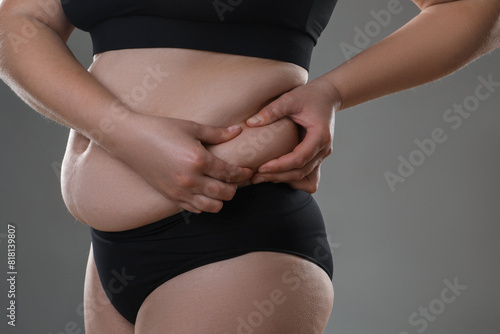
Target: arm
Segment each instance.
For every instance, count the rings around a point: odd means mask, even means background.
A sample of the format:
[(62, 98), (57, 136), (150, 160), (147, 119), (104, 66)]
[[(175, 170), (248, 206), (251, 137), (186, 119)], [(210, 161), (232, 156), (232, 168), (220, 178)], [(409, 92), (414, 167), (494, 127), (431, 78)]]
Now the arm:
[[(222, 205), (222, 200), (232, 198), (237, 185), (225, 183), (239, 182), (251, 176), (252, 171), (227, 164), (206, 151), (200, 142), (219, 143), (235, 137), (241, 131), (238, 127), (234, 132), (185, 121), (143, 115), (129, 110), (109, 91), (90, 75), (71, 53), (65, 43), (74, 29), (64, 16), (59, 0), (40, 1), (36, 0), (2, 0), (0, 4), (0, 77), (27, 103), (42, 114), (81, 133), (130, 166), (159, 192), (185, 209), (195, 212), (206, 211), (218, 211)], [(215, 197), (209, 197), (205, 185), (209, 182), (213, 183), (219, 190)], [(196, 208), (193, 202), (200, 203)], [(174, 171), (165, 174), (165, 170)]]
[(337, 89), (342, 97), (343, 105), (337, 111), (389, 94), (433, 81), (452, 73), (479, 57), (500, 46), (500, 1), (496, 0), (413, 0), (422, 11), (407, 24), (386, 38), (325, 75), (319, 80), (331, 83), (333, 89)]
[(336, 112), (379, 97), (429, 82), (443, 77), (459, 69), (478, 57), (500, 46), (500, 0), (413, 0), (421, 10), (420, 14), (394, 33), (333, 70), (283, 95), (261, 110), (257, 115), (260, 119), (251, 118), (246, 122), (250, 126), (260, 126), (268, 124), (281, 117), (288, 116), (306, 130), (306, 136), (293, 152), (263, 164), (252, 178), (254, 183), (259, 176), (265, 181), (288, 182), (293, 186), (311, 192), (316, 191), (319, 182), (318, 171), (321, 161), (331, 153), (332, 147), (334, 117)]

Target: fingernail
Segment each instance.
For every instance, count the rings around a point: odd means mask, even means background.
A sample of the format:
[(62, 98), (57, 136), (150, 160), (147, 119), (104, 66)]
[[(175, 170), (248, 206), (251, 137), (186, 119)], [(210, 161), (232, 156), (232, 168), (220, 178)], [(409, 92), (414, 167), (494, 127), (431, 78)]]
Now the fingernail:
[(258, 177), (258, 179), (257, 177), (253, 183), (256, 184), (264, 182), (264, 178), (260, 177)]
[(270, 173), (271, 171), (272, 170), (268, 167), (264, 167), (266, 168), (262, 168), (257, 171), (260, 173)]
[(234, 125), (229, 127), (226, 129), (230, 132), (236, 132), (240, 130), (240, 126), (238, 125)]
[(252, 117), (251, 118), (247, 120), (248, 124), (252, 125), (256, 125), (262, 122), (263, 120), (262, 116), (258, 115)]

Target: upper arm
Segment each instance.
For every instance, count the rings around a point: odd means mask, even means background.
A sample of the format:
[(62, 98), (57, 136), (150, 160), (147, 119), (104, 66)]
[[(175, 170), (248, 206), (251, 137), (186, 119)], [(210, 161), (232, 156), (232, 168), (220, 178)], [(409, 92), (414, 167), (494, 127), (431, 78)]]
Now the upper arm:
[(74, 29), (74, 27), (68, 20), (62, 8), (61, 0), (0, 0), (0, 22), (6, 21), (10, 18), (14, 19), (25, 18), (36, 26), (45, 25), (51, 29), (65, 41), (67, 40)]

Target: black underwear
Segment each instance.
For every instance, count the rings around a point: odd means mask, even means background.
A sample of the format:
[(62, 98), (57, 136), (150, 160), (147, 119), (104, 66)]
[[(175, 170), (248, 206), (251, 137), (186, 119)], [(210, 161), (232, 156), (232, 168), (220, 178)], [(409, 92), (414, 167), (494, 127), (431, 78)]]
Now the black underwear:
[(134, 325), (140, 306), (150, 293), (165, 282), (180, 274), (201, 266), (256, 251), (268, 251), (292, 254), (306, 259), (318, 265), (332, 278), (333, 272), (333, 260), (325, 229), (323, 218), (317, 204), (311, 195), (301, 190), (294, 190), (286, 184), (262, 183), (238, 189), (232, 201), (224, 203), (223, 209), (218, 213), (207, 213), (195, 214), (187, 212), (182, 212), (142, 227), (116, 232), (107, 232), (91, 229), (91, 234), (94, 256), (100, 280), (111, 302), (120, 314)]

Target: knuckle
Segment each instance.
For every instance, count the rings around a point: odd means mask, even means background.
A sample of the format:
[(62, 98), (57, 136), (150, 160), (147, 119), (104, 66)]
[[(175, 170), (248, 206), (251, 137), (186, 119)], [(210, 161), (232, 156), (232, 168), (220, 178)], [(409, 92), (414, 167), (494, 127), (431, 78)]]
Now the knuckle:
[(220, 187), (214, 182), (207, 182), (204, 187), (204, 195), (209, 197), (211, 198), (215, 198), (219, 195), (220, 191)]
[[(324, 157), (328, 157), (329, 156), (333, 153), (333, 149), (332, 145), (330, 145), (325, 152), (325, 153)], [(319, 163), (321, 163), (323, 159), (321, 159), (320, 158)]]
[(323, 146), (327, 146), (331, 145), (332, 139), (333, 139), (329, 129), (328, 130), (327, 132), (326, 130), (322, 136), (321, 141), (323, 145)]
[(182, 197), (182, 193), (179, 189), (171, 187), (169, 191), (169, 197), (174, 200), (180, 200)]
[[(230, 182), (232, 174), (231, 175), (232, 168), (230, 167), (226, 167), (228, 168), (225, 168), (215, 172), (215, 178), (221, 181), (226, 182)], [(236, 174), (234, 170), (232, 173), (235, 174)]]
[(284, 94), (279, 97), (280, 101), (286, 105), (287, 105), (294, 102), (294, 98), (293, 94), (287, 93)]
[(209, 204), (208, 201), (208, 199), (203, 196), (199, 195), (195, 195), (193, 198), (192, 205), (203, 211), (207, 211), (206, 209)]
[[(189, 188), (194, 187), (194, 182), (187, 174), (181, 173), (176, 175), (176, 181), (178, 184), (180, 186), (184, 188)], [(181, 193), (181, 191), (176, 189), (174, 190), (180, 193)]]
[(197, 170), (205, 169), (204, 168), (207, 162), (206, 158), (202, 153), (202, 151), (198, 149), (191, 155), (190, 160), (192, 166)]
[(231, 200), (234, 195), (236, 191), (236, 185), (222, 185), (215, 182), (205, 184), (204, 193), (207, 197), (220, 200)]
[(293, 160), (293, 164), (295, 167), (300, 168), (304, 166), (306, 162), (306, 159), (302, 156), (296, 156)]
[(315, 193), (318, 189), (318, 188), (317, 184), (313, 183), (315, 184), (311, 184), (309, 187), (308, 191), (310, 194)]
[(273, 119), (278, 111), (277, 107), (274, 105), (270, 105), (263, 109), (261, 115), (266, 119)]
[(298, 181), (302, 180), (305, 176), (305, 174), (303, 170), (296, 170), (294, 171), (293, 171), (291, 176), (293, 180)]
[(226, 175), (226, 179), (222, 181), (229, 183), (228, 182), (234, 183), (232, 182), (239, 182), (250, 178), (252, 174), (251, 170), (246, 170), (236, 167), (232, 168), (231, 167)]
[[(281, 112), (281, 108), (280, 108), (278, 103), (276, 102), (269, 104), (264, 110), (265, 116), (269, 118), (278, 117), (280, 117), (282, 113)], [(280, 102), (282, 102), (286, 103), (287, 99), (286, 94), (280, 97)]]
[(312, 194), (316, 192), (318, 188), (318, 186), (316, 182), (306, 182), (303, 187), (303, 190), (310, 194)]

